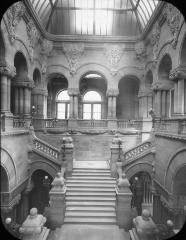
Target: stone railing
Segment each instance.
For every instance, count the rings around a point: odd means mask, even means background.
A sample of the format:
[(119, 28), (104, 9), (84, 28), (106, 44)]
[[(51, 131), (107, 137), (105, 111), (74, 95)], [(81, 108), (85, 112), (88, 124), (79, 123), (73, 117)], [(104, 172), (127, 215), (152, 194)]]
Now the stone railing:
[(152, 146), (152, 143), (148, 141), (149, 142), (145, 142), (131, 149), (124, 153), (124, 162), (128, 162), (134, 159), (139, 157), (145, 153), (151, 150)]
[(13, 128), (27, 128), (27, 123), (25, 119), (21, 119), (21, 118), (14, 117), (13, 120)]
[(171, 119), (166, 119), (156, 120), (155, 125), (155, 131), (158, 132), (170, 134), (173, 134), (186, 135), (186, 118), (179, 119), (173, 118)]
[(107, 120), (78, 120), (78, 126), (82, 128), (107, 128)]
[(133, 128), (137, 130), (141, 130), (142, 128), (142, 120), (117, 120), (117, 125), (118, 129), (124, 129)]
[(52, 146), (45, 142), (37, 138), (34, 138), (33, 141), (34, 149), (36, 149), (36, 150), (49, 156), (50, 157), (54, 158), (56, 160), (60, 159), (59, 158), (59, 150), (53, 146)]
[(7, 116), (3, 114), (1, 114), (1, 131), (4, 131), (2, 132), (9, 130), (7, 131), (18, 129), (28, 129), (29, 124), (30, 122), (30, 118), (23, 118), (16, 116), (11, 115), (7, 115)]
[(68, 120), (62, 119), (44, 119), (45, 124), (45, 128), (67, 128), (68, 126)]

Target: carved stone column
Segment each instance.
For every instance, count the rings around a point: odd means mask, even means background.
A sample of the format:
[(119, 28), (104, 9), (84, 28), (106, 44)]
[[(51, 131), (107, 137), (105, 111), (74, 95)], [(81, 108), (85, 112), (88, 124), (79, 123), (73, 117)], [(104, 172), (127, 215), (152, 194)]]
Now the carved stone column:
[(44, 89), (39, 87), (37, 88), (33, 88), (32, 93), (32, 103), (36, 108), (36, 112), (35, 117), (42, 118), (46, 117), (46, 108), (48, 92), (47, 89)]
[(107, 93), (108, 99), (108, 114), (107, 118), (110, 119), (116, 119), (116, 103), (117, 97), (119, 93), (118, 89), (108, 89)]
[(11, 89), (11, 79), (15, 74), (15, 67), (11, 66), (4, 62), (5, 63), (1, 62), (3, 63), (0, 63), (0, 67), (1, 83), (1, 113), (10, 114), (10, 107)]
[(178, 67), (172, 70), (171, 71), (169, 75), (169, 79), (174, 81), (174, 113), (181, 115), (185, 114), (184, 113), (184, 107), (185, 102), (184, 97), (184, 81), (186, 78), (186, 68), (183, 66), (178, 66)]

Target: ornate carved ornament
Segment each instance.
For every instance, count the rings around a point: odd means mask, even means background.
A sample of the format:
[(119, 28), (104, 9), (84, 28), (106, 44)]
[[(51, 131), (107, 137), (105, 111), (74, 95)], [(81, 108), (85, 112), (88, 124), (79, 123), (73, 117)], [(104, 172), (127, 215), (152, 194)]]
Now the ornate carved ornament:
[(164, 15), (166, 19), (168, 25), (170, 29), (171, 33), (173, 37), (172, 40), (172, 44), (173, 48), (176, 48), (177, 42), (178, 40), (179, 30), (181, 26), (181, 17), (182, 15), (178, 9), (171, 4), (167, 3), (164, 9)]
[(150, 89), (142, 89), (144, 90), (140, 90), (138, 94), (138, 97), (143, 97), (152, 96), (152, 90)]
[(40, 53), (43, 58), (42, 65), (42, 70), (41, 68), (42, 74), (45, 74), (47, 69), (47, 60), (48, 56), (50, 56), (52, 52), (53, 48), (53, 42), (43, 38), (41, 42), (40, 49), (41, 52)]
[(75, 88), (69, 88), (68, 91), (68, 95), (73, 96), (77, 96), (79, 93), (79, 89)]
[(118, 65), (122, 56), (123, 52), (123, 47), (122, 47), (119, 45), (115, 45), (105, 44), (104, 47), (104, 53), (106, 57), (109, 64), (110, 70), (112, 75), (115, 75), (117, 73), (118, 69)]
[(25, 12), (26, 10), (25, 6), (22, 1), (18, 1), (20, 2), (17, 2), (8, 8), (7, 12), (8, 26), (9, 37), (12, 44), (14, 43), (16, 37), (15, 33), (15, 29)]
[(174, 80), (185, 79), (186, 77), (186, 68), (184, 67), (179, 67), (170, 71), (169, 78), (170, 80)]
[(160, 36), (161, 32), (161, 28), (158, 22), (156, 22), (153, 27), (150, 37), (150, 42), (153, 47), (153, 57), (155, 61), (157, 59), (157, 55), (159, 43)]
[(84, 51), (84, 44), (82, 43), (64, 43), (62, 44), (63, 50), (64, 51), (66, 58), (67, 56), (68, 64), (69, 62), (70, 72), (71, 74), (75, 74), (77, 70), (78, 62), (79, 61), (81, 56), (83, 55)]
[(0, 62), (0, 72), (2, 75), (6, 75), (8, 77), (13, 78), (16, 74), (16, 68), (13, 66), (11, 66), (4, 62)]
[(110, 97), (117, 97), (119, 94), (119, 90), (117, 89), (108, 89), (107, 92), (107, 96)]
[(28, 77), (19, 78), (21, 77), (16, 75), (14, 78), (13, 85), (18, 87), (33, 88), (34, 86), (34, 81)]
[(165, 90), (171, 90), (169, 89), (173, 88), (173, 83), (169, 81), (164, 80), (161, 82), (156, 82), (152, 84), (152, 90), (156, 91)]
[(33, 61), (34, 49), (36, 45), (37, 44), (40, 37), (40, 35), (32, 19), (30, 18), (28, 23), (27, 24), (27, 31), (29, 46), (30, 58), (31, 62)]
[(8, 212), (12, 210), (14, 206), (18, 204), (21, 198), (21, 194), (17, 194), (17, 196), (16, 196), (7, 203), (5, 204), (7, 205), (1, 205), (1, 209), (2, 209), (6, 212)]
[(135, 44), (135, 46), (136, 58), (140, 60), (141, 60), (146, 57), (147, 53), (146, 55), (146, 50), (145, 43), (142, 41), (138, 42)]

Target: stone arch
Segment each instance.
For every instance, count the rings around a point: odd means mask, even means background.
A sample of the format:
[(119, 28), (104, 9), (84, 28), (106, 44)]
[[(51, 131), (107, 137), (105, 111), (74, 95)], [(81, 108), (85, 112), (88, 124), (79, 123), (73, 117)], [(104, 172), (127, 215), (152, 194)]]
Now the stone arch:
[(7, 172), (5, 168), (1, 165), (0, 166), (1, 180), (0, 184), (1, 184), (0, 192), (9, 192), (9, 182)]
[(119, 70), (115, 80), (115, 84), (117, 84), (118, 85), (121, 79), (127, 76), (133, 76), (140, 80), (140, 84), (143, 80), (143, 78), (144, 70), (138, 68), (133, 66), (134, 67), (124, 67)]
[(65, 67), (61, 65), (51, 65), (47, 67), (46, 76), (46, 84), (48, 84), (49, 80), (54, 76), (57, 74), (62, 75), (65, 77), (68, 83), (68, 87), (71, 81), (72, 76), (70, 75), (69, 70)]
[(55, 165), (51, 163), (45, 161), (39, 160), (36, 161), (32, 163), (31, 164), (31, 175), (37, 170), (42, 170), (46, 171), (49, 175), (53, 177), (53, 179), (54, 179), (57, 173), (60, 169), (60, 167), (58, 167)]
[(169, 53), (165, 53), (162, 57), (160, 61), (159, 60), (158, 69), (158, 81), (167, 80), (169, 80), (169, 73), (172, 68), (172, 59), (170, 54)]
[(153, 166), (149, 163), (145, 162), (141, 163), (143, 162), (139, 162), (137, 163), (125, 168), (125, 170), (124, 170), (128, 179), (129, 179), (134, 175), (139, 172), (147, 172), (151, 177), (152, 179), (153, 170)]
[(36, 88), (41, 82), (41, 73), (39, 69), (37, 68), (35, 68), (33, 72), (33, 78), (35, 86)]
[(180, 47), (179, 57), (179, 61), (180, 65), (185, 66), (186, 66), (186, 34), (185, 34), (182, 40), (182, 43)]
[(80, 81), (84, 75), (85, 76), (88, 73), (95, 73), (100, 74), (104, 78), (106, 82), (107, 88), (108, 90), (109, 84), (110, 86), (112, 80), (111, 77), (109, 70), (104, 66), (100, 64), (96, 63), (89, 63), (85, 64), (81, 66), (77, 69), (77, 72), (75, 76), (76, 85), (78, 85), (79, 87)]
[(148, 90), (150, 88), (153, 82), (153, 75), (152, 70), (149, 69), (146, 73), (145, 76), (145, 86)]
[(174, 191), (173, 190), (173, 185), (172, 185), (175, 174), (180, 167), (186, 164), (185, 162), (186, 156), (186, 148), (184, 147), (185, 148), (180, 148), (176, 153), (172, 155), (168, 162), (168, 163), (164, 178), (164, 185), (166, 189), (170, 192)]
[(175, 65), (174, 67), (178, 66), (182, 64), (181, 61), (181, 54), (183, 46), (186, 36), (185, 29), (185, 24), (183, 20), (182, 26), (181, 26), (179, 34), (177, 43), (176, 50), (174, 53), (174, 57)]
[(6, 52), (5, 45), (3, 35), (0, 29), (0, 61), (4, 63), (5, 61), (5, 50)]
[(7, 173), (9, 186), (8, 185), (9, 192), (16, 187), (17, 183), (17, 172), (15, 164), (11, 156), (6, 150), (1, 148), (1, 163), (0, 163), (3, 168), (5, 169), (6, 173)]

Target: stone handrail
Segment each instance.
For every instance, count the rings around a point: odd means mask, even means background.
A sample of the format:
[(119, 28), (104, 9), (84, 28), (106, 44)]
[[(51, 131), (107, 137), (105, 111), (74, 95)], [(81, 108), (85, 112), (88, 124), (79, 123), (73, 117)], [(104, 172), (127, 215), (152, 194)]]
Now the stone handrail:
[(67, 128), (68, 126), (68, 120), (66, 119), (46, 119), (44, 120), (45, 124), (45, 128)]
[(123, 119), (125, 120), (117, 120), (117, 124), (118, 128), (122, 129), (129, 128), (134, 128), (138, 130), (140, 130), (142, 127), (142, 120), (127, 120)]
[(79, 127), (92, 128), (106, 128), (107, 126), (107, 120), (103, 120), (103, 119), (101, 120), (78, 120), (78, 125)]
[(148, 141), (145, 142), (129, 150), (124, 153), (124, 162), (128, 162), (139, 157), (145, 153), (150, 151), (152, 147), (152, 143)]
[(155, 123), (155, 131), (162, 132), (162, 133), (173, 134), (186, 135), (186, 118), (173, 118), (169, 119), (164, 119), (156, 120)]
[(60, 151), (58, 149), (43, 141), (42, 140), (35, 137), (34, 137), (33, 141), (34, 149), (38, 150), (38, 151), (47, 155), (50, 157), (55, 158), (53, 159), (57, 160), (59, 159), (59, 155)]
[(13, 128), (26, 128), (27, 127), (27, 123), (25, 119), (18, 118), (14, 117), (13, 120)]

